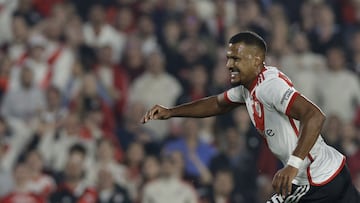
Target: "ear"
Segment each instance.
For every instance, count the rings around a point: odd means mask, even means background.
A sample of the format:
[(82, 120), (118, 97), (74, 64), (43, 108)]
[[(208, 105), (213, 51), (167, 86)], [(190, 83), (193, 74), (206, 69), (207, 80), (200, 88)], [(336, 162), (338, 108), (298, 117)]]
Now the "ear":
[(261, 65), (262, 67), (263, 63), (263, 60), (261, 56), (257, 55), (256, 55), (254, 59), (255, 64), (256, 66), (260, 66)]

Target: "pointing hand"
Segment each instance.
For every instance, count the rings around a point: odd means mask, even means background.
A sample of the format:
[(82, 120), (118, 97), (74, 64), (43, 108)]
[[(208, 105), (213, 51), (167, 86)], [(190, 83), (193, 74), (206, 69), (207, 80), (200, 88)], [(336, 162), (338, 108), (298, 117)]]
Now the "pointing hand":
[(155, 106), (150, 109), (150, 110), (146, 112), (144, 116), (142, 117), (141, 122), (144, 123), (148, 122), (150, 120), (163, 120), (167, 119), (171, 117), (171, 110), (163, 106), (159, 105), (155, 105)]

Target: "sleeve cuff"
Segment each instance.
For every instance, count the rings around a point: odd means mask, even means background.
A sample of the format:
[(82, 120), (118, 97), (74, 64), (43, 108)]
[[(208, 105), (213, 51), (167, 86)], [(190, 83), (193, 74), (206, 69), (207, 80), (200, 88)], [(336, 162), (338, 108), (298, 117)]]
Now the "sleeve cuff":
[(228, 95), (228, 94), (227, 90), (225, 93), (224, 91), (224, 98), (226, 102), (236, 104), (246, 104), (243, 102), (236, 102), (231, 100)]
[(292, 96), (287, 106), (285, 113), (287, 115), (289, 115), (290, 111), (291, 108), (296, 98), (296, 97), (300, 95), (298, 92), (295, 92)]

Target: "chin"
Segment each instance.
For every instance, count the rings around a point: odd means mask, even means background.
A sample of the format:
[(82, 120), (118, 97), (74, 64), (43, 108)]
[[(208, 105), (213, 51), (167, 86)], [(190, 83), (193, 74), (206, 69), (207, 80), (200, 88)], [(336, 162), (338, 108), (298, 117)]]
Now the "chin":
[(232, 81), (230, 82), (232, 87), (234, 87), (242, 85), (243, 84), (239, 81)]

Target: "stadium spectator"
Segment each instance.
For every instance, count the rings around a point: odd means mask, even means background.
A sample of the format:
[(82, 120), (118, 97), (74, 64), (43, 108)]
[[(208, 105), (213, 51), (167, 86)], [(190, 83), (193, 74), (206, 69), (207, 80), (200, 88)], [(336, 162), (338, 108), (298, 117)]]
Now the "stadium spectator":
[(23, 61), (17, 61), (16, 66), (12, 70), (10, 81), (10, 89), (14, 89), (19, 88), (20, 84), (18, 78), (20, 73), (23, 66), (25, 66), (31, 69), (33, 73), (34, 81), (34, 85), (43, 90), (45, 90), (49, 87), (48, 76), (49, 66), (46, 60), (45, 56), (46, 40), (43, 36), (38, 34), (39, 35), (33, 35), (29, 37), (27, 51), (18, 59)]
[(197, 196), (193, 187), (187, 183), (183, 182), (181, 177), (178, 175), (182, 175), (181, 171), (175, 166), (173, 158), (172, 153), (168, 153), (170, 154), (163, 155), (161, 162), (161, 174), (159, 178), (145, 185), (143, 195), (141, 202), (144, 203), (148, 203), (152, 202), (163, 203), (171, 202), (176, 203), (186, 203), (184, 202), (193, 203), (198, 202)]
[[(214, 180), (212, 186), (209, 190), (207, 196), (201, 200), (201, 203), (216, 203), (229, 202), (236, 203), (249, 202), (242, 197), (237, 194), (237, 196), (233, 195), (234, 186), (233, 175), (233, 171), (231, 170), (221, 169), (217, 171), (216, 171), (214, 176)], [(254, 201), (249, 201), (252, 202)]]
[(129, 76), (131, 84), (132, 83), (133, 85), (134, 80), (140, 76), (141, 75), (142, 75), (145, 70), (145, 57), (143, 53), (142, 54), (141, 46), (142, 46), (140, 42), (136, 36), (130, 36), (128, 40), (126, 45), (126, 49), (125, 49), (123, 58), (121, 64), (121, 65), (127, 72)]
[(240, 133), (233, 127), (229, 127), (224, 134), (224, 142), (222, 146), (222, 152), (212, 158), (210, 168), (215, 176), (215, 185), (216, 183), (216, 178), (224, 179), (216, 176), (221, 176), (227, 173), (222, 171), (227, 169), (232, 180), (230, 192), (234, 189), (234, 194), (244, 202), (255, 202), (256, 196), (256, 181), (255, 176), (256, 171), (254, 169), (256, 166), (255, 154), (248, 149), (246, 145), (246, 139), (245, 134)]
[[(334, 114), (338, 115), (343, 121), (348, 122), (352, 121), (354, 119), (356, 110), (360, 104), (360, 86), (359, 79), (347, 69), (344, 50), (340, 47), (332, 47), (326, 52), (328, 71), (320, 75), (318, 79), (318, 83), (316, 87), (318, 88), (317, 95), (317, 100), (314, 101), (322, 108), (325, 113), (329, 115)], [(346, 83), (346, 88), (342, 85)]]
[(14, 12), (13, 15), (16, 16), (20, 16), (24, 18), (29, 26), (33, 26), (37, 24), (37, 23), (41, 21), (41, 17), (39, 13), (35, 10), (31, 7), (33, 7), (33, 3), (32, 0), (18, 0), (17, 7)]
[(46, 19), (43, 23), (44, 23), (41, 28), (42, 34), (46, 37), (47, 43), (45, 50), (45, 57), (47, 61), (49, 67), (47, 73), (46, 72), (47, 78), (46, 84), (47, 83), (50, 85), (56, 86), (58, 88), (62, 91), (64, 90), (69, 79), (72, 71), (72, 66), (75, 60), (75, 57), (71, 51), (69, 47), (65, 46), (62, 40), (65, 28), (65, 22), (59, 21), (62, 20), (55, 17), (51, 17)]
[(310, 99), (315, 100), (317, 95), (316, 88), (316, 83), (319, 76), (324, 73), (325, 69), (327, 68), (325, 59), (322, 55), (314, 53), (310, 50), (310, 45), (305, 33), (300, 32), (296, 32), (291, 38), (291, 43), (293, 50), (289, 53), (285, 54), (281, 59), (280, 64), (281, 62), (282, 71), (286, 74), (291, 78), (294, 85), (304, 95)]
[(311, 43), (311, 49), (316, 53), (325, 54), (329, 48), (333, 46), (337, 46), (343, 43), (343, 38), (341, 28), (337, 25), (336, 21), (336, 17), (334, 12), (329, 5), (323, 3), (319, 3), (314, 6), (314, 14), (313, 16), (315, 24), (313, 28), (309, 33), (309, 39)]
[[(139, 102), (133, 102), (129, 103), (123, 116), (124, 116), (124, 121), (117, 127), (116, 131), (116, 135), (120, 143), (120, 144), (124, 150), (127, 150), (129, 146), (132, 142), (139, 142), (145, 145), (145, 147), (149, 144), (156, 142), (155, 136), (154, 132), (143, 126), (139, 126), (138, 123), (139, 120), (145, 111), (145, 108), (141, 101), (137, 101)], [(159, 151), (161, 150), (156, 150)]]
[(1, 114), (5, 117), (8, 122), (15, 122), (19, 121), (25, 124), (25, 123), (30, 124), (38, 115), (45, 105), (45, 101), (43, 93), (34, 83), (34, 74), (30, 67), (22, 67), (19, 76), (20, 84), (19, 88), (8, 91), (4, 96), (3, 102), (1, 108)]
[(7, 203), (25, 202), (34, 203), (44, 203), (47, 201), (42, 197), (35, 194), (34, 194), (30, 191), (29, 190), (27, 185), (30, 178), (28, 168), (24, 163), (17, 163), (14, 169), (14, 174), (13, 174), (15, 182), (15, 186), (11, 192), (4, 197), (0, 199), (0, 202)]
[(142, 180), (141, 170), (141, 166), (144, 160), (145, 156), (144, 146), (141, 143), (137, 142), (132, 142), (127, 149), (126, 153), (126, 157), (124, 161), (124, 163), (128, 170), (127, 169), (126, 179), (126, 183), (125, 187), (127, 188), (131, 200), (134, 201), (138, 200), (140, 191), (138, 190), (141, 186)]
[[(50, 168), (53, 172), (57, 172), (61, 171), (65, 168), (67, 160), (69, 155), (68, 151), (76, 144), (83, 144), (87, 150), (89, 150), (88, 154), (84, 154), (87, 163), (89, 163), (91, 154), (96, 153), (93, 151), (95, 148), (95, 140), (92, 139), (84, 134), (81, 134), (81, 121), (79, 115), (76, 113), (71, 113), (66, 116), (63, 124), (56, 129), (49, 129), (49, 131), (44, 131), (40, 134), (40, 138), (37, 148), (41, 154), (44, 159), (46, 166)], [(51, 149), (50, 151), (47, 149)]]
[(106, 168), (106, 171), (111, 173), (113, 181), (118, 185), (125, 185), (126, 180), (127, 168), (121, 164), (116, 160), (116, 145), (110, 139), (102, 138), (98, 140), (97, 144), (96, 153), (94, 158), (92, 162), (92, 165), (90, 169), (87, 169), (87, 172), (88, 182), (93, 184), (94, 186), (99, 180), (98, 174), (101, 169)]
[(322, 133), (323, 136), (324, 134), (324, 140), (325, 138), (326, 142), (338, 149), (340, 148), (339, 144), (341, 139), (342, 127), (343, 123), (341, 119), (338, 116), (334, 115), (329, 115), (328, 118), (325, 123), (324, 126)]
[(98, 198), (97, 203), (129, 203), (133, 202), (131, 201), (125, 188), (115, 182), (115, 176), (117, 176), (120, 174), (114, 174), (109, 168), (105, 166), (101, 166), (101, 167), (98, 171), (97, 177), (98, 176), (99, 177), (97, 181)]
[(0, 121), (0, 199), (4, 196), (8, 194), (14, 187), (14, 180), (10, 168), (5, 166), (5, 164), (6, 164), (4, 160), (10, 150), (9, 151), (11, 135), (9, 131), (9, 127), (6, 124), (3, 118), (1, 118)]
[(31, 29), (29, 27), (26, 23), (24, 18), (20, 16), (13, 18), (11, 26), (11, 29), (13, 37), (11, 41), (8, 42), (8, 54), (9, 58), (13, 61), (15, 66), (19, 66), (23, 64), (25, 57), (26, 59), (27, 51), (28, 40), (30, 33)]
[[(360, 76), (360, 29), (356, 31), (354, 31), (351, 35), (350, 40), (348, 41), (350, 48), (350, 55), (351, 53), (350, 61), (351, 65), (350, 69), (354, 71)], [(359, 8), (360, 10), (360, 7)]]
[(182, 94), (183, 95), (180, 95), (176, 102), (177, 104), (187, 102), (193, 101), (209, 95), (208, 84), (208, 77), (207, 70), (205, 66), (201, 64), (196, 64), (190, 68), (189, 75), (186, 79), (185, 84), (186, 87)]
[(171, 61), (173, 63), (168, 63), (166, 64), (166, 68), (167, 72), (168, 72), (174, 76), (178, 76), (178, 69), (181, 68), (181, 63), (182, 63), (178, 50), (181, 37), (181, 32), (182, 32), (180, 24), (176, 20), (172, 19), (167, 19), (162, 28), (160, 36), (158, 40), (159, 40), (159, 44), (167, 60), (167, 61)]
[(85, 169), (86, 149), (81, 145), (73, 145), (68, 152), (69, 154), (64, 171), (58, 175), (58, 187), (56, 191), (51, 194), (50, 201), (52, 203), (67, 201), (79, 203), (95, 203), (97, 199), (98, 194), (95, 188), (88, 185), (85, 180)]
[(55, 191), (56, 188), (55, 181), (52, 177), (44, 173), (43, 162), (41, 155), (36, 151), (31, 151), (26, 153), (25, 163), (28, 170), (29, 179), (26, 185), (28, 191), (33, 193), (47, 200), (51, 193)]
[(110, 16), (108, 21), (113, 23), (114, 27), (118, 32), (123, 33), (129, 36), (130, 35), (134, 33), (135, 33), (137, 27), (136, 23), (135, 14), (131, 8), (127, 6), (120, 6), (122, 7), (115, 8), (113, 12), (109, 11), (108, 12), (109, 13), (117, 13), (112, 15), (115, 17)]
[[(165, 103), (171, 106), (175, 104), (176, 100), (181, 93), (182, 92), (182, 88), (176, 78), (167, 73), (165, 69), (166, 61), (163, 54), (159, 51), (154, 51), (147, 56), (146, 71), (134, 81), (130, 88), (130, 96), (129, 100), (132, 102), (142, 102), (147, 108), (155, 103), (160, 102)], [(169, 123), (167, 122), (162, 123), (154, 123), (144, 126), (156, 132), (156, 138), (159, 139), (166, 137), (169, 131), (168, 127)], [(152, 96), (156, 93), (162, 96), (156, 97)]]
[(149, 155), (145, 157), (144, 160), (142, 168), (143, 177), (143, 181), (145, 184), (154, 180), (159, 177), (160, 171), (160, 162), (158, 158), (158, 157), (150, 155)]
[(149, 15), (144, 14), (138, 17), (138, 28), (136, 33), (135, 33), (138, 38), (141, 42), (142, 46), (141, 47), (142, 53), (147, 56), (148, 55), (159, 49), (157, 41), (157, 39), (155, 31), (155, 27), (154, 23)]
[(99, 90), (98, 93), (106, 103), (114, 109), (115, 109), (116, 114), (120, 119), (122, 114), (123, 115), (125, 107), (127, 103), (128, 95), (129, 78), (127, 74), (123, 68), (112, 62), (113, 51), (111, 45), (105, 45), (101, 47), (100, 46), (97, 50), (98, 62), (94, 68), (95, 75), (97, 79), (97, 86)]
[(86, 23), (83, 28), (84, 30), (84, 35), (86, 44), (94, 48), (106, 45), (108, 44), (112, 46), (112, 49), (114, 53), (112, 56), (112, 60), (115, 62), (119, 62), (125, 47), (126, 36), (123, 34), (115, 30), (116, 29), (106, 22), (105, 9), (101, 4), (96, 4), (91, 7), (89, 14), (89, 22)]
[(187, 179), (192, 179), (196, 186), (200, 185), (207, 184), (212, 180), (211, 174), (208, 168), (211, 160), (215, 155), (217, 153), (215, 148), (211, 145), (199, 139), (199, 124), (197, 120), (188, 118), (183, 121), (182, 126), (183, 131), (181, 137), (173, 141), (169, 141), (169, 142), (165, 144), (164, 149), (165, 153), (170, 153), (174, 151), (180, 151), (184, 157), (185, 165), (185, 176), (187, 176)]

